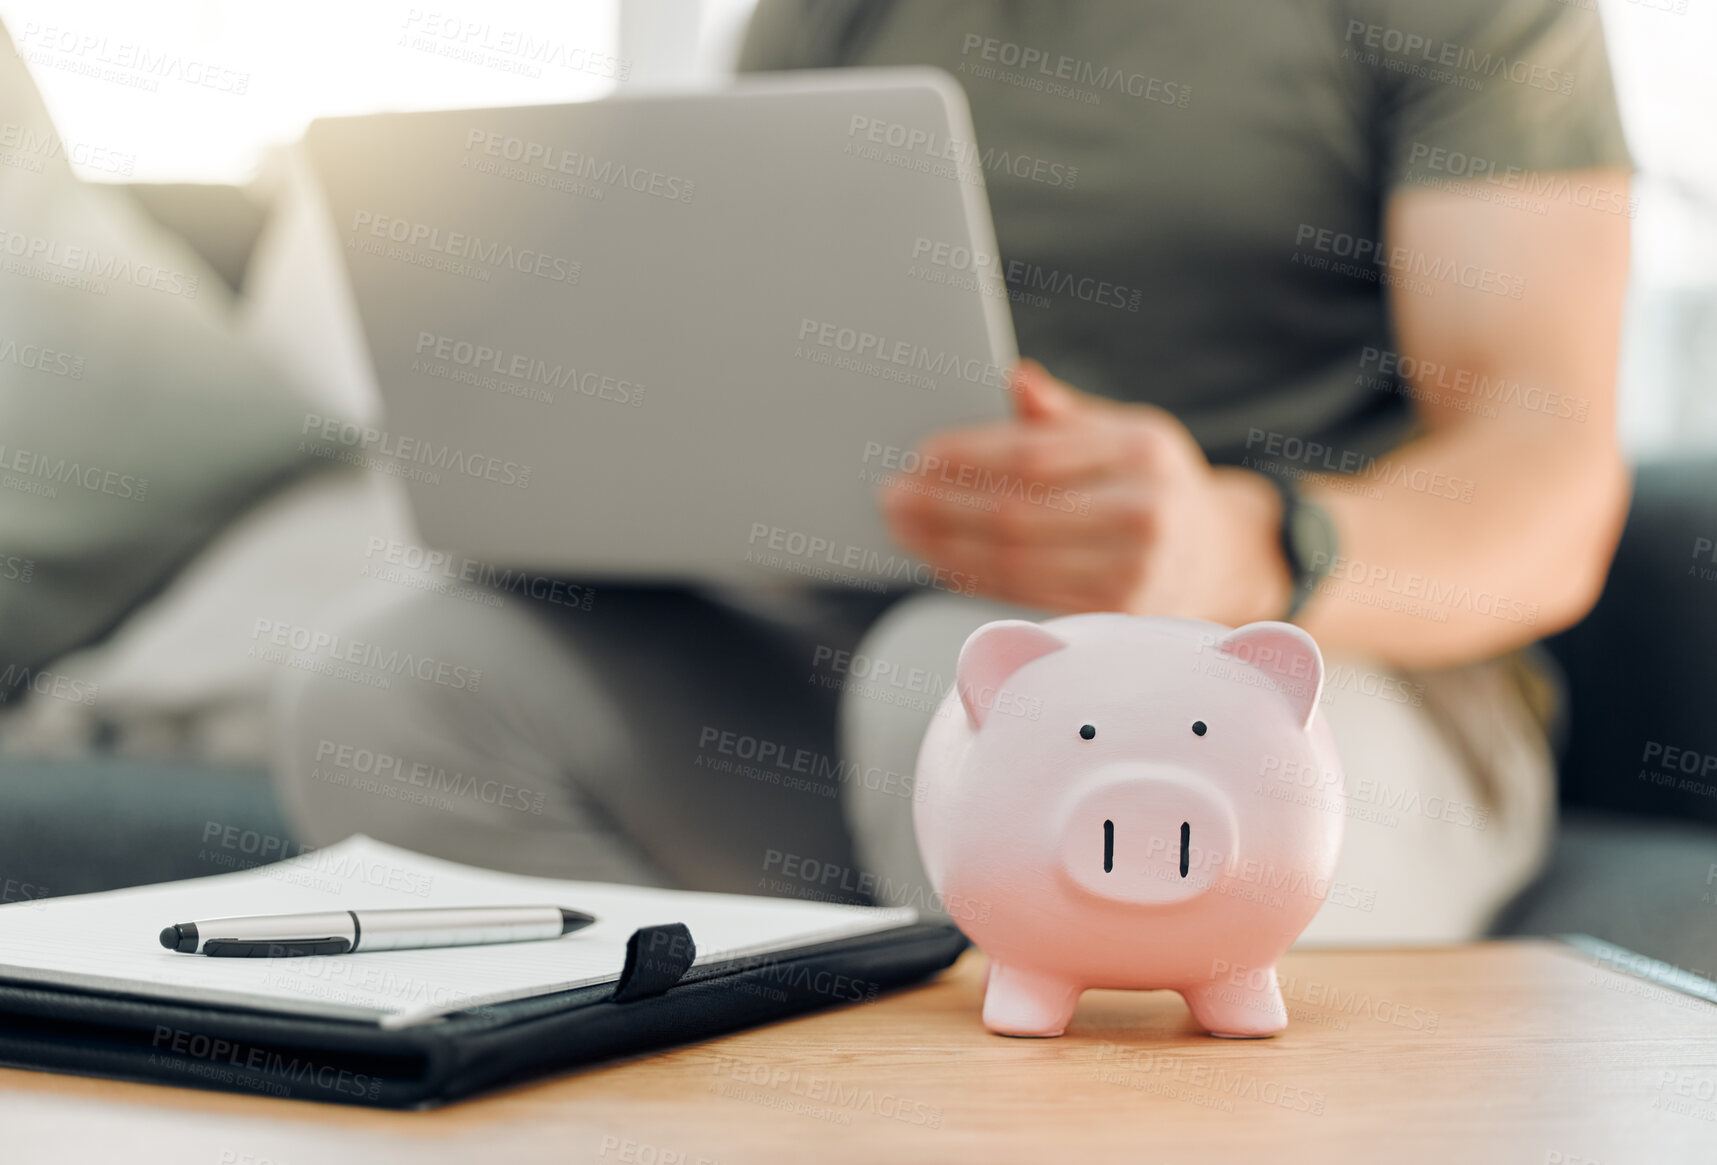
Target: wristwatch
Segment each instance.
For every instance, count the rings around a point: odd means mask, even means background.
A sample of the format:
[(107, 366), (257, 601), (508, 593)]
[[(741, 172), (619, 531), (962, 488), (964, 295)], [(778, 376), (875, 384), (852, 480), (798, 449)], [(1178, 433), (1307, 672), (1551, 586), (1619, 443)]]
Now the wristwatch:
[(1261, 473), (1278, 491), (1283, 505), (1279, 532), (1280, 546), (1292, 580), (1291, 597), (1282, 621), (1292, 621), (1315, 590), (1318, 583), (1331, 572), (1338, 552), (1338, 538), (1332, 518), (1323, 507), (1304, 498), (1291, 478), (1271, 473)]

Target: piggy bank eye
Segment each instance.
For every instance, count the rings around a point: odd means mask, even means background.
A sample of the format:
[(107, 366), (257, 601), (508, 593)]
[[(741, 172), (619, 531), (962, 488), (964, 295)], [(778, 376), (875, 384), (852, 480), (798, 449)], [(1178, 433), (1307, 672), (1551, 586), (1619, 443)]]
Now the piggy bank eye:
[(1207, 731), (1207, 725), (1201, 720), (1194, 722), (1191, 727), (1194, 734), (1201, 737), (1205, 735)]
[(1090, 740), (1094, 738), (1096, 734), (1096, 730), (1094, 726), (1090, 724), (1084, 724), (1079, 731), (1081, 738), (1085, 740)]

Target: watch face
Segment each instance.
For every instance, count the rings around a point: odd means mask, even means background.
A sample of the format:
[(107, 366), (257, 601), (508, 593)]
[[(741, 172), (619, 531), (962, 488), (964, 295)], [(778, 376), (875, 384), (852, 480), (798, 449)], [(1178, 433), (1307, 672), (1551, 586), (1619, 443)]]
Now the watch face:
[(1327, 512), (1314, 503), (1301, 500), (1289, 517), (1288, 531), (1298, 572), (1302, 577), (1321, 578), (1331, 570), (1336, 552), (1336, 544), (1333, 524)]

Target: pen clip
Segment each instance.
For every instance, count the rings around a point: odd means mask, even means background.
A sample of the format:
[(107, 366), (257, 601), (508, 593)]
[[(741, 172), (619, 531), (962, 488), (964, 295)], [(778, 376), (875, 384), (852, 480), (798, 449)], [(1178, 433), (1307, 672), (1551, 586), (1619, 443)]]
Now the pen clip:
[(202, 953), (209, 957), (272, 958), (343, 954), (351, 949), (351, 942), (344, 937), (330, 936), (326, 938), (261, 940), (238, 940), (212, 937), (204, 940)]

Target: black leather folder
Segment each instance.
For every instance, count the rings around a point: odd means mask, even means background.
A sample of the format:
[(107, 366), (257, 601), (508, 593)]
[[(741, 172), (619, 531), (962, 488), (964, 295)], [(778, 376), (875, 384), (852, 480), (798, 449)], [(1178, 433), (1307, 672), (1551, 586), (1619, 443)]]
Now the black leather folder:
[(390, 1029), (373, 1022), (321, 1018), (0, 980), (0, 1062), (6, 1066), (325, 1102), (399, 1108), (430, 1107), (518, 1080), (616, 1056), (671, 1047), (833, 1005), (862, 1006), (882, 993), (923, 979), (950, 965), (966, 944), (953, 927), (922, 922), (825, 944), (695, 967), (695, 936), (679, 924), (642, 928), (630, 937), (623, 973), (616, 982), (479, 1007), (411, 1026)]

